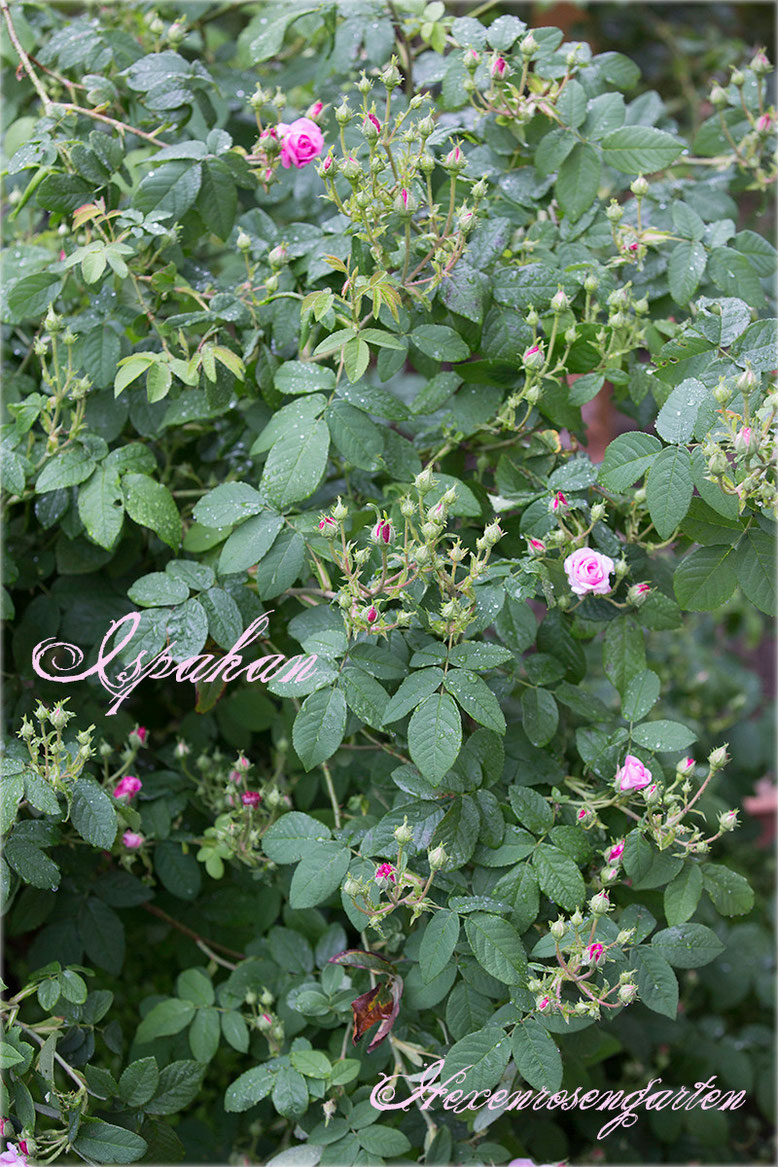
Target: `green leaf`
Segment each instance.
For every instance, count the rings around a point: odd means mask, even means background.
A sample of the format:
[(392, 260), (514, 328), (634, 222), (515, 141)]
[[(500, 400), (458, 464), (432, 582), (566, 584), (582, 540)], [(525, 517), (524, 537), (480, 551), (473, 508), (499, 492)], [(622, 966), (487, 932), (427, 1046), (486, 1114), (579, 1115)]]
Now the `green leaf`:
[(683, 724), (668, 720), (657, 720), (643, 723), (634, 728), (632, 735), (634, 742), (647, 749), (664, 752), (686, 750), (696, 739), (697, 735)]
[(382, 685), (364, 669), (355, 665), (348, 665), (342, 670), (339, 683), (349, 707), (365, 724), (377, 729), (382, 727), (385, 709), (388, 703), (388, 695)]
[(226, 1111), (231, 1113), (245, 1111), (269, 1095), (273, 1088), (276, 1071), (265, 1065), (258, 1065), (239, 1076), (228, 1088), (225, 1094), (224, 1106)]
[(104, 463), (99, 465), (85, 484), (81, 487), (78, 497), (78, 512), (89, 538), (99, 546), (109, 550), (113, 548), (122, 530), (124, 518), (124, 502), (120, 478), (117, 471)]
[(393, 1160), (406, 1155), (412, 1148), (411, 1143), (405, 1134), (399, 1129), (374, 1124), (359, 1129), (356, 1133), (357, 1140), (364, 1151), (370, 1156), (377, 1156), (383, 1159)]
[(153, 572), (138, 579), (128, 590), (128, 597), (137, 605), (141, 607), (149, 607), (167, 605), (179, 605), (189, 598), (189, 589), (187, 585), (164, 572)]
[(668, 281), (671, 295), (677, 304), (682, 305), (687, 304), (696, 291), (706, 267), (707, 259), (705, 250), (701, 242), (681, 241), (671, 252), (668, 263)]
[(263, 557), (257, 566), (255, 577), (257, 592), (261, 599), (268, 600), (283, 593), (294, 584), (303, 568), (305, 557), (305, 541), (303, 535), (298, 531), (285, 530), (274, 539), (270, 549)]
[(344, 369), (349, 381), (353, 383), (359, 380), (365, 372), (369, 364), (370, 358), (370, 352), (368, 344), (360, 337), (352, 337), (343, 347)]
[(325, 414), (326, 423), (335, 446), (344, 460), (357, 468), (365, 470), (376, 470), (385, 445), (381, 430), (361, 409), (357, 409), (344, 400), (337, 400), (328, 407)]
[(316, 362), (310, 362), (290, 361), (280, 366), (275, 374), (274, 381), (275, 388), (282, 393), (292, 395), (320, 392), (331, 393), (335, 390), (335, 373), (330, 369)]
[(480, 828), (480, 815), (476, 804), (470, 796), (464, 795), (454, 801), (436, 827), (432, 841), (433, 846), (443, 845), (451, 867), (460, 867), (469, 861), (474, 852)]
[(219, 1010), (211, 1007), (198, 1009), (189, 1030), (189, 1042), (192, 1053), (197, 1062), (205, 1064), (211, 1061), (218, 1051), (221, 1031)]
[(559, 716), (556, 701), (550, 692), (542, 688), (526, 688), (522, 694), (521, 705), (523, 719), (522, 723), (524, 732), (535, 747), (543, 747), (552, 739), (557, 729)]
[(236, 1011), (221, 1012), (221, 1024), (223, 1033), (226, 1040), (231, 1047), (239, 1052), (245, 1053), (248, 1051), (250, 1037), (247, 1025), (240, 1012)]
[(272, 1101), (278, 1113), (288, 1118), (299, 1118), (304, 1114), (308, 1105), (309, 1095), (304, 1077), (291, 1067), (282, 1067), (277, 1074), (273, 1088)]
[[(655, 424), (656, 430), (665, 441), (671, 443), (684, 443), (690, 441), (693, 435), (698, 413), (702, 403), (709, 399), (709, 390), (702, 382), (694, 378), (687, 378), (673, 389), (659, 412)], [(658, 458), (655, 466), (659, 464)]]
[(148, 1043), (156, 1038), (176, 1034), (186, 1027), (191, 1021), (195, 1013), (195, 1007), (191, 1002), (176, 998), (170, 998), (155, 1005), (141, 1021), (136, 1034), (136, 1041), (140, 1044)]
[(427, 984), (443, 971), (451, 959), (459, 937), (460, 923), (457, 913), (443, 909), (434, 914), (427, 925), (423, 935), (419, 951), (419, 962), (423, 981)]
[(465, 669), (451, 669), (445, 678), (445, 689), (455, 697), (462, 709), (481, 725), (501, 735), (506, 732), (506, 722), (497, 698), (483, 680), (474, 673)]
[(348, 849), (334, 843), (319, 845), (298, 864), (291, 882), (289, 894), (289, 903), (291, 908), (296, 910), (314, 907), (328, 899), (340, 886), (348, 870), (350, 861), (350, 853)]
[(135, 1162), (143, 1156), (147, 1149), (147, 1143), (142, 1137), (127, 1129), (96, 1119), (86, 1117), (81, 1120), (79, 1132), (72, 1145), (73, 1149), (89, 1162), (120, 1164)]
[(261, 562), (272, 546), (284, 524), (283, 517), (274, 513), (265, 513), (254, 516), (243, 523), (230, 535), (222, 549), (218, 565), (219, 575), (242, 573)]
[(237, 209), (237, 191), (230, 169), (224, 161), (214, 158), (202, 161), (202, 180), (196, 203), (197, 208), (209, 230), (222, 240), (227, 239), (233, 226)]
[(288, 11), (270, 22), (256, 38), (250, 43), (249, 50), (252, 62), (256, 64), (269, 59), (277, 55), (282, 47), (287, 28), (300, 18), (318, 10), (314, 7), (301, 7)]
[(484, 1090), (493, 1087), (502, 1077), (511, 1055), (510, 1041), (502, 1029), (495, 1026), (487, 1026), (461, 1038), (449, 1049), (441, 1074), (441, 1081), (445, 1081), (466, 1071), (462, 1076), (457, 1078), (457, 1087), (465, 1091)]
[(702, 876), (705, 889), (719, 914), (730, 917), (745, 914), (751, 911), (754, 903), (754, 892), (746, 879), (740, 874), (725, 866), (709, 863), (702, 868)]
[(83, 905), (79, 919), (79, 929), (86, 953), (90, 960), (107, 971), (115, 975), (120, 973), (124, 961), (125, 949), (124, 927), (118, 914), (100, 899), (90, 895)]
[(678, 1007), (678, 981), (669, 963), (661, 953), (654, 949), (641, 946), (632, 950), (630, 960), (636, 971), (636, 980), (640, 1000), (650, 1009), (673, 1020), (676, 1019)]
[(554, 904), (569, 912), (574, 911), (583, 901), (585, 894), (585, 885), (578, 867), (574, 861), (557, 847), (547, 843), (540, 843), (532, 855), (532, 862), (537, 875), (540, 888)]
[(165, 1115), (176, 1113), (189, 1105), (197, 1096), (201, 1088), (206, 1066), (196, 1061), (186, 1059), (172, 1062), (161, 1070), (158, 1089), (153, 1099), (145, 1107), (146, 1113)]
[(155, 166), (141, 181), (133, 199), (134, 208), (147, 216), (154, 211), (167, 211), (176, 222), (193, 206), (200, 190), (202, 178), (202, 165), (198, 162), (189, 159), (172, 161)]
[(447, 694), (436, 693), (424, 699), (412, 716), (408, 730), (408, 748), (413, 761), (425, 778), (435, 785), (439, 784), (448, 772), (458, 756), (462, 741), (462, 729), (460, 715), (453, 699)]
[(388, 724), (405, 716), (419, 706), (422, 701), (436, 691), (443, 681), (444, 675), (442, 670), (436, 667), (431, 667), (413, 672), (404, 679), (395, 693), (388, 702), (384, 711), (383, 724)]
[(652, 670), (644, 669), (632, 677), (626, 685), (622, 702), (622, 715), (626, 721), (640, 721), (650, 710), (659, 698), (660, 688), (660, 679)]
[(749, 325), (733, 342), (730, 348), (730, 356), (742, 364), (747, 358), (755, 372), (769, 372), (778, 367), (778, 345), (776, 341), (776, 330), (778, 323), (775, 318), (758, 320)]
[(134, 1107), (140, 1107), (150, 1100), (157, 1089), (159, 1078), (159, 1072), (155, 1057), (147, 1057), (133, 1062), (125, 1068), (119, 1080), (119, 1092), (122, 1099), (127, 1105)]
[(176, 981), (176, 994), (182, 999), (187, 1000), (197, 1006), (209, 1006), (213, 1004), (215, 999), (213, 984), (206, 971), (199, 967), (194, 967), (179, 974)]
[(181, 843), (172, 841), (158, 842), (154, 849), (154, 864), (156, 872), (164, 887), (172, 894), (181, 899), (190, 901), (195, 899), (199, 893), (201, 882), (201, 873), (199, 864), (193, 855), (182, 850)]
[(114, 842), (118, 826), (115, 810), (110, 798), (94, 780), (82, 777), (76, 783), (73, 789), (71, 808), (71, 821), (81, 837), (94, 846), (103, 849), (110, 849)]
[(533, 1017), (526, 1017), (514, 1028), (511, 1038), (512, 1055), (518, 1071), (525, 1080), (534, 1090), (543, 1091), (553, 1094), (559, 1090), (562, 1081), (563, 1069), (561, 1056), (555, 1043), (541, 1023)]
[(511, 923), (499, 916), (478, 912), (468, 916), (465, 921), (466, 934), (474, 955), (481, 966), (489, 973), (504, 984), (512, 985), (523, 984), (527, 974), (527, 958), (518, 933)]
[(251, 447), (250, 452), (251, 456), (268, 451), (279, 438), (289, 431), (300, 432), (301, 428), (305, 428), (322, 413), (328, 401), (322, 394), (313, 394), (309, 396), (304, 396), (284, 406), (273, 415)]
[(652, 462), (646, 485), (646, 501), (652, 522), (661, 539), (667, 539), (676, 529), (688, 511), (693, 492), (693, 485), (690, 454), (686, 446), (671, 446), (662, 450)]
[(549, 830), (553, 823), (553, 811), (548, 801), (537, 791), (532, 788), (513, 784), (508, 790), (509, 802), (519, 822), (534, 834), (539, 835)]
[(703, 876), (700, 866), (694, 863), (686, 863), (679, 874), (665, 887), (664, 896), (664, 910), (668, 925), (673, 926), (685, 923), (695, 912), (703, 887)]
[(44, 890), (57, 889), (61, 876), (59, 868), (43, 850), (27, 839), (12, 834), (4, 846), (4, 857), (12, 869), (27, 883)]
[(730, 597), (737, 583), (733, 546), (712, 546), (697, 549), (683, 559), (675, 569), (673, 585), (677, 601), (683, 609), (694, 611), (711, 611), (722, 606)]
[(747, 599), (763, 612), (774, 617), (776, 613), (775, 578), (775, 539), (756, 526), (752, 526), (745, 533), (738, 546), (735, 561), (735, 568), (737, 581)]
[(599, 153), (590, 144), (578, 142), (560, 165), (555, 186), (556, 197), (562, 209), (569, 220), (575, 223), (596, 200), (601, 170), (601, 161)]
[(258, 491), (247, 483), (238, 481), (225, 483), (208, 492), (196, 505), (193, 512), (195, 520), (207, 527), (215, 528), (232, 525), (257, 514), (265, 510), (266, 504)]
[(18, 805), (25, 796), (25, 783), (22, 773), (4, 776), (0, 785), (0, 833), (4, 834), (10, 829), (16, 817)]
[(287, 864), (300, 861), (310, 852), (313, 844), (324, 842), (331, 838), (331, 833), (325, 825), (303, 812), (292, 811), (285, 814), (268, 828), (262, 839), (262, 846), (267, 857), (276, 863)]
[(329, 431), (324, 421), (316, 420), (300, 434), (289, 432), (275, 442), (269, 453), (262, 475), (262, 485), (267, 495), (274, 504), (282, 510), (310, 496), (317, 488), (326, 468), (329, 446)]
[(410, 340), (425, 355), (437, 361), (455, 362), (465, 360), (470, 356), (470, 349), (464, 341), (454, 329), (443, 325), (428, 324), (417, 327), (410, 334)]
[(652, 947), (662, 955), (673, 966), (684, 969), (695, 968), (708, 964), (717, 958), (724, 950), (724, 945), (712, 930), (702, 924), (684, 923), (666, 929), (655, 934), (652, 938)]
[(661, 442), (651, 435), (638, 432), (631, 432), (617, 436), (607, 447), (600, 471), (600, 480), (607, 488), (619, 492), (623, 492), (643, 476), (661, 449)]
[(49, 272), (37, 272), (14, 281), (8, 292), (7, 304), (9, 312), (19, 321), (44, 316), (49, 305), (58, 295), (62, 286), (62, 277)]
[(611, 621), (607, 627), (603, 644), (603, 663), (605, 674), (620, 694), (625, 694), (627, 686), (634, 677), (645, 670), (646, 662), (644, 636), (631, 617), (623, 615)]
[(166, 486), (143, 474), (132, 473), (124, 475), (122, 482), (126, 511), (135, 522), (154, 531), (162, 541), (176, 551), (180, 545), (182, 534), (182, 524), (178, 509), (172, 495)]
[(683, 151), (683, 142), (670, 134), (652, 127), (631, 125), (616, 130), (605, 137), (602, 142), (603, 159), (606, 164), (620, 171), (630, 174), (652, 174), (669, 166)]
[(64, 449), (45, 464), (36, 479), (36, 492), (39, 494), (80, 484), (91, 476), (95, 465), (94, 461), (80, 445)]
[(310, 770), (332, 756), (343, 740), (347, 714), (345, 698), (339, 689), (325, 688), (312, 693), (304, 702), (297, 715), (293, 727), (293, 740), (294, 748), (305, 769)]

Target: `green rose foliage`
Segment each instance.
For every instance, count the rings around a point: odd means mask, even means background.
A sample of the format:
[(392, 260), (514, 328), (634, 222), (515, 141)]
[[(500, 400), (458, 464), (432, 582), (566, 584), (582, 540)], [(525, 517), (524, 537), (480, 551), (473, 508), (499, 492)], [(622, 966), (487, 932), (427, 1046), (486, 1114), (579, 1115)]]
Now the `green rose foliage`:
[[(471, 1092), (626, 1087), (660, 1074), (675, 1086), (718, 1075), (723, 1088), (748, 1091), (747, 1110), (660, 1113), (601, 1145), (610, 1161), (717, 1161), (728, 1143), (769, 1159), (771, 943), (762, 919), (766, 889), (749, 827), (738, 845), (736, 808), (770, 759), (757, 679), (730, 650), (735, 638), (753, 647), (774, 608), (775, 250), (750, 216), (776, 179), (769, 61), (760, 52), (711, 93), (711, 112), (690, 141), (630, 60), (509, 15), (453, 16), (441, 2), (275, 3), (216, 12), (191, 6), (173, 25), (134, 1), (79, 15), (23, 2), (4, 15), (6, 232), (3, 609), (9, 622), (0, 876), (9, 942), (3, 1109), (32, 1154), (97, 1162), (266, 1160), (280, 1147), (299, 1148), (294, 1163), (487, 1162), (588, 1155), (601, 1123), (574, 1109), (522, 1124), (511, 1111), (378, 1110), (370, 1100), (378, 1080), (439, 1062)], [(169, 655), (166, 679), (147, 679), (115, 706), (93, 677), (67, 689), (34, 674), (31, 654), (40, 641), (78, 645), (89, 668), (111, 623), (139, 610), (141, 623), (108, 672)], [(268, 626), (244, 659), (267, 658), (261, 681), (177, 680), (174, 669), (193, 656), (226, 653), (265, 614)], [(587, 453), (585, 407), (611, 398), (623, 430), (595, 460)], [(307, 655), (317, 666), (285, 682), (276, 666)]]

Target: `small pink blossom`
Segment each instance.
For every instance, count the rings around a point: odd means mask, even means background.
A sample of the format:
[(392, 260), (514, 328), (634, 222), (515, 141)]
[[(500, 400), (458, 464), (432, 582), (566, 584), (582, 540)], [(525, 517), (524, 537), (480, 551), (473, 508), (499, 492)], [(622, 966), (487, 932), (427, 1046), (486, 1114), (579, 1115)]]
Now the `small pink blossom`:
[(373, 530), (373, 538), (376, 542), (388, 544), (392, 541), (393, 531), (391, 523), (386, 520), (379, 520)]
[(376, 867), (375, 877), (376, 883), (380, 880), (387, 879), (393, 883), (396, 883), (396, 876), (395, 869), (392, 864), (386, 862)]
[(564, 568), (573, 594), (582, 596), (587, 594), (604, 595), (611, 592), (610, 574), (615, 568), (613, 560), (598, 551), (583, 547), (575, 550), (564, 560)]
[(314, 120), (320, 115), (324, 107), (323, 102), (316, 100), (309, 108), (306, 112), (306, 118)]
[(119, 781), (113, 793), (115, 798), (132, 798), (141, 790), (142, 786), (141, 780), (128, 774)]
[(258, 806), (261, 801), (261, 794), (256, 791), (246, 791), (241, 796), (243, 805), (254, 808)]
[(8, 1143), (7, 1148), (0, 1156), (0, 1164), (4, 1167), (27, 1167), (27, 1161), (21, 1149), (21, 1142), (18, 1147), (12, 1143)]
[(124, 846), (130, 850), (135, 850), (140, 848), (144, 842), (144, 836), (138, 833), (129, 830), (124, 832), (122, 839)]
[(771, 129), (772, 123), (772, 118), (770, 114), (764, 114), (756, 121), (756, 128), (759, 133), (766, 133)]
[(335, 519), (329, 516), (324, 516), (320, 521), (318, 525), (320, 530), (335, 528), (337, 524)]
[(593, 943), (588, 948), (588, 958), (591, 963), (598, 963), (604, 952), (604, 948), (602, 944), (598, 943)]
[(368, 611), (366, 616), (368, 624), (372, 624), (376, 622), (378, 618), (378, 613), (375, 607), (371, 606)]
[(286, 170), (292, 167), (303, 168), (322, 152), (324, 139), (320, 128), (310, 118), (298, 118), (292, 124), (280, 123), (277, 128), (281, 136), (281, 163)]
[(490, 70), (491, 78), (502, 79), (507, 71), (507, 62), (499, 55), (492, 64)]
[(623, 840), (622, 840), (609, 851), (608, 858), (608, 862), (614, 862), (620, 858), (623, 853), (625, 844)]
[(650, 770), (636, 757), (628, 754), (622, 766), (617, 771), (615, 778), (618, 789), (622, 791), (639, 790), (649, 785), (652, 777)]

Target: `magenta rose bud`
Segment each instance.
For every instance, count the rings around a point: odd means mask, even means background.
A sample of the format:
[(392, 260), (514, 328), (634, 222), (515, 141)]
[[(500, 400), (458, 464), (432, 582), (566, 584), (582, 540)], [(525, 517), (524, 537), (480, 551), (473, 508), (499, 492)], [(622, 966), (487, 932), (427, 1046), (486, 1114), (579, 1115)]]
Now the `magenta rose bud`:
[(504, 77), (507, 71), (507, 62), (501, 57), (497, 57), (491, 66), (490, 73), (492, 78), (501, 79)]
[(141, 834), (127, 830), (123, 833), (122, 839), (124, 846), (129, 850), (135, 850), (140, 848), (143, 844), (144, 838)]
[(545, 359), (542, 345), (536, 344), (526, 349), (523, 355), (522, 361), (525, 368), (531, 370), (537, 370), (543, 366)]
[(611, 592), (610, 573), (615, 569), (613, 560), (599, 552), (588, 548), (579, 548), (570, 554), (564, 561), (564, 568), (572, 591), (577, 595), (582, 596), (588, 594), (604, 595)]
[(375, 874), (375, 881), (378, 883), (385, 880), (396, 884), (396, 876), (395, 869), (392, 864), (387, 862), (377, 866)]
[(622, 766), (617, 771), (615, 778), (617, 789), (623, 792), (642, 789), (651, 783), (652, 774), (639, 759), (628, 753)]
[(142, 786), (141, 780), (131, 775), (127, 775), (120, 780), (113, 793), (115, 798), (131, 798), (141, 790)]
[(772, 117), (768, 114), (764, 114), (759, 117), (756, 123), (756, 128), (759, 133), (765, 133), (769, 132), (772, 126)]
[(333, 531), (337, 526), (336, 520), (329, 516), (324, 516), (318, 524), (319, 530), (327, 532), (328, 531)]
[(625, 844), (623, 840), (622, 840), (611, 849), (608, 854), (608, 860), (611, 864), (619, 859), (623, 853)]
[(594, 943), (589, 946), (587, 951), (589, 962), (596, 964), (603, 955), (604, 949), (603, 945), (599, 943)]
[(324, 142), (322, 131), (310, 118), (299, 118), (290, 124), (280, 123), (277, 128), (281, 136), (281, 163), (286, 170), (292, 167), (303, 168), (322, 152)]
[(368, 610), (366, 617), (368, 624), (372, 624), (376, 622), (378, 618), (378, 613), (375, 607), (371, 606)]
[(567, 508), (569, 504), (563, 492), (559, 491), (554, 494), (551, 504), (551, 509), (554, 513), (563, 508)]
[(145, 746), (148, 735), (148, 730), (143, 726), (139, 726), (129, 734), (129, 741), (131, 746)]
[(755, 448), (757, 444), (753, 429), (748, 426), (744, 426), (736, 435), (734, 439), (734, 448), (739, 453), (745, 453), (749, 452)]
[(546, 547), (542, 540), (537, 539), (533, 537), (528, 537), (527, 540), (531, 553), (540, 554), (546, 551)]
[(392, 540), (393, 534), (393, 530), (390, 522), (386, 520), (379, 520), (373, 530), (373, 539), (379, 543), (389, 544)]
[(256, 791), (247, 791), (242, 794), (241, 799), (244, 806), (252, 807), (257, 807), (261, 801), (261, 794)]
[(315, 101), (306, 112), (306, 118), (314, 120), (320, 115), (324, 107), (323, 103), (320, 101)]

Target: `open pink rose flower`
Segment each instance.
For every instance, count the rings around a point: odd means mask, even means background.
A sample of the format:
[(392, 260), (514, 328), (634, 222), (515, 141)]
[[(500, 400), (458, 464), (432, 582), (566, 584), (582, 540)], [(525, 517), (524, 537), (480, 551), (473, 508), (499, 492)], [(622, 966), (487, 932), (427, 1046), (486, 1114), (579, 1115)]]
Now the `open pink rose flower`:
[(638, 790), (648, 786), (651, 782), (652, 776), (651, 772), (637, 757), (627, 754), (622, 766), (618, 769), (615, 777), (617, 786), (620, 791)]
[(309, 118), (303, 117), (296, 120), (290, 124), (280, 123), (277, 128), (282, 140), (281, 153), (282, 166), (286, 169), (292, 167), (303, 168), (322, 152), (324, 141), (323, 135), (318, 125)]
[(132, 798), (142, 789), (142, 781), (133, 775), (125, 775), (117, 784), (113, 793), (115, 798)]
[(577, 595), (583, 596), (589, 593), (603, 595), (611, 592), (610, 574), (614, 569), (614, 561), (607, 556), (591, 548), (579, 548), (570, 554), (564, 561), (564, 566), (571, 589)]

